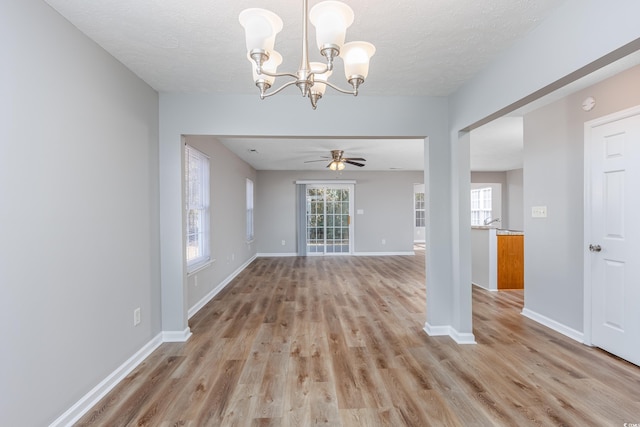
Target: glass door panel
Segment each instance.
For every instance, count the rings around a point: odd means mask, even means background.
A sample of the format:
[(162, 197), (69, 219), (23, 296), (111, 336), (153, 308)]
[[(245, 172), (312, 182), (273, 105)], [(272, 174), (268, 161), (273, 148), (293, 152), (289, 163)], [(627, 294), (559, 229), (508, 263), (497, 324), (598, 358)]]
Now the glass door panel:
[(307, 249), (307, 254), (350, 254), (352, 245), (351, 236), (351, 214), (352, 208), (350, 195), (352, 190), (352, 185), (334, 185), (330, 186), (307, 186), (307, 219), (306, 223)]

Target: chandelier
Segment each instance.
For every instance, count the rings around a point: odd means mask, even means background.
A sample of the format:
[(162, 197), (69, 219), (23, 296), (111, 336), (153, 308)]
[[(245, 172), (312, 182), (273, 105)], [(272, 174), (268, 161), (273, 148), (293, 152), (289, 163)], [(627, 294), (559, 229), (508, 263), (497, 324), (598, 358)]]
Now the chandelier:
[[(282, 30), (283, 22), (275, 13), (264, 9), (256, 8), (244, 9), (239, 16), (239, 21), (245, 30), (247, 55), (252, 65), (254, 82), (259, 89), (261, 99), (277, 94), (288, 86), (295, 85), (300, 89), (302, 96), (310, 99), (312, 108), (316, 109), (317, 101), (322, 98), (327, 86), (339, 92), (357, 96), (359, 87), (365, 80), (368, 74), (369, 61), (375, 52), (375, 47), (370, 43), (361, 41), (345, 43), (346, 30), (354, 21), (354, 11), (347, 5), (339, 1), (324, 1), (317, 4), (308, 12), (308, 0), (303, 0), (302, 53), (301, 64), (296, 73), (278, 73), (277, 68), (282, 62), (282, 56), (274, 50), (276, 34)], [(351, 90), (342, 89), (327, 81), (334, 69), (334, 59), (338, 56), (342, 58), (346, 80), (352, 86)], [(317, 46), (321, 55), (325, 58), (325, 62), (309, 62), (308, 47), (308, 20), (315, 26)], [(272, 91), (268, 92), (277, 77), (287, 77), (293, 79)]]

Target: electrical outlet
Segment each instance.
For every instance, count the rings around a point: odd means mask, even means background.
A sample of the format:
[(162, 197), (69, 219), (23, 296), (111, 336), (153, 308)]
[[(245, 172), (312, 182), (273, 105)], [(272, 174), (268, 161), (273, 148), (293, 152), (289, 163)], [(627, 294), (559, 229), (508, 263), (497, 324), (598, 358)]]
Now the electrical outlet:
[(282, 246), (285, 246), (286, 245), (286, 241), (284, 240), (282, 240), (281, 243)]
[(235, 253), (232, 253), (231, 258), (232, 261), (236, 260), (235, 259)]
[(381, 243), (382, 245), (386, 245), (386, 239), (383, 238), (381, 241)]
[(196, 274), (194, 277), (194, 286), (197, 287), (198, 287), (198, 277)]
[(134, 310), (134, 326), (136, 326), (140, 324), (141, 320), (141, 311), (140, 307), (139, 307)]

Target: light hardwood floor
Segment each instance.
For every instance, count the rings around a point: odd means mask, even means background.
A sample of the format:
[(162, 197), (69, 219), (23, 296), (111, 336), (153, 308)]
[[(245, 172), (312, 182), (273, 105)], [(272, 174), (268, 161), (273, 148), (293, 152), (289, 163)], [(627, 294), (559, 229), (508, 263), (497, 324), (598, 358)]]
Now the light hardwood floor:
[(425, 319), (424, 252), (413, 256), (391, 257), (350, 257), (258, 258), (190, 321), (193, 335), (187, 343), (165, 343), (79, 421), (78, 425), (95, 426), (416, 426), (526, 426), (530, 425), (597, 426), (623, 426), (624, 422), (640, 423), (640, 368), (597, 349), (586, 347), (522, 316), (523, 291), (488, 292), (480, 289), (473, 290), (474, 328), (477, 345), (457, 345), (448, 337), (428, 337), (422, 330)]

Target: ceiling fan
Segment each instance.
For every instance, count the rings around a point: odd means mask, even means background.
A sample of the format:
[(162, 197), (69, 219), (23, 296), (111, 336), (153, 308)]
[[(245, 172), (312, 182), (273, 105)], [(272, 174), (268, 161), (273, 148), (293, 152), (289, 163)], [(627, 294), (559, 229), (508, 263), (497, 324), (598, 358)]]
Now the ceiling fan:
[(331, 150), (331, 157), (324, 157), (320, 160), (305, 161), (305, 163), (318, 162), (322, 161), (326, 161), (326, 159), (331, 159), (330, 163), (326, 167), (332, 170), (343, 170), (345, 167), (345, 163), (346, 163), (360, 167), (366, 166), (363, 162), (367, 160), (363, 158), (351, 158), (343, 157), (343, 150)]

